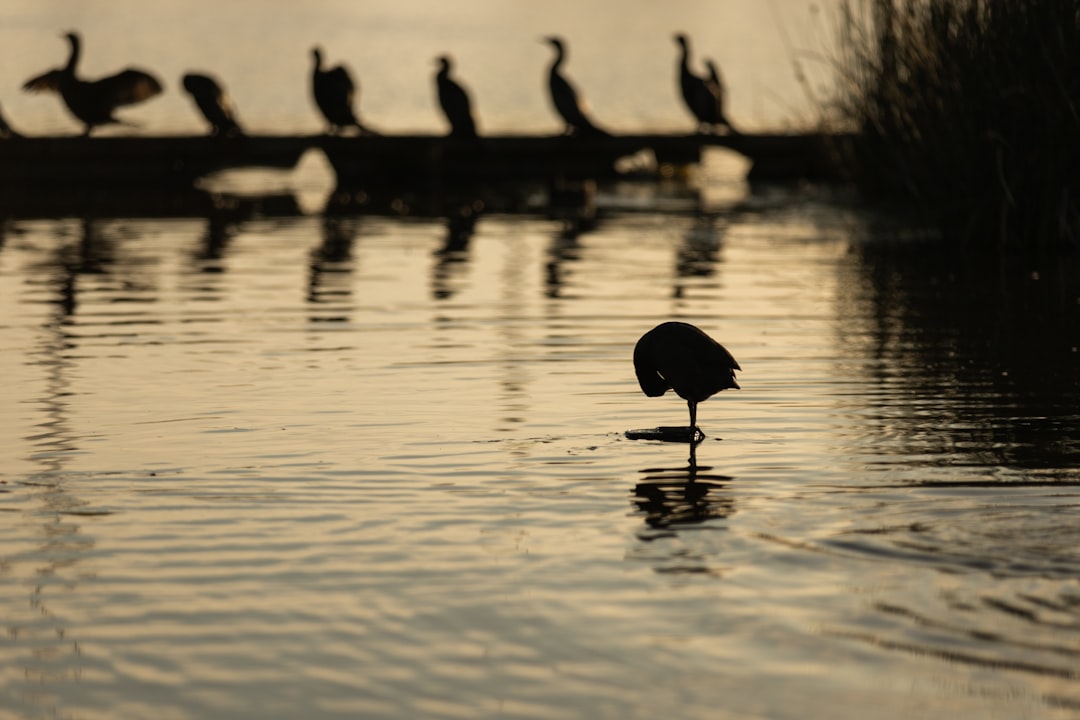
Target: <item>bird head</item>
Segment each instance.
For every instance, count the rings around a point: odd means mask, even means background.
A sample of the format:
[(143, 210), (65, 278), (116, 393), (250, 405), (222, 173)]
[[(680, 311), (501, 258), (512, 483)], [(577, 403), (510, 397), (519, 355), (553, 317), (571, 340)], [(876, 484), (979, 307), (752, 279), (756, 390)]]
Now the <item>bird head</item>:
[(557, 36), (546, 36), (542, 38), (541, 37), (541, 41), (551, 45), (557, 50), (563, 52), (564, 46), (562, 39)]
[(682, 33), (679, 33), (674, 36), (674, 40), (678, 45), (685, 50), (688, 44), (688, 40), (686, 35)]
[(439, 66), (442, 71), (449, 71), (452, 65), (452, 61), (450, 57), (445, 55), (436, 57), (435, 61)]

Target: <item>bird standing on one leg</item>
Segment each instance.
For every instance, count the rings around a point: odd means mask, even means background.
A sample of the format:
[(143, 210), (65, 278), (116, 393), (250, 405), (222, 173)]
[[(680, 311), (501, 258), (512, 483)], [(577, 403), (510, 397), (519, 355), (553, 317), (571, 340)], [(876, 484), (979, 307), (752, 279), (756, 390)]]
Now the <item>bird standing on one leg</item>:
[(692, 442), (697, 431), (696, 418), (697, 405), (721, 390), (731, 388), (738, 389), (734, 371), (742, 369), (727, 349), (696, 327), (686, 323), (673, 321), (663, 323), (644, 334), (635, 346), (633, 358), (637, 378), (642, 391), (649, 397), (661, 396), (669, 389), (674, 389), (677, 394), (688, 402), (690, 417), (689, 437)]

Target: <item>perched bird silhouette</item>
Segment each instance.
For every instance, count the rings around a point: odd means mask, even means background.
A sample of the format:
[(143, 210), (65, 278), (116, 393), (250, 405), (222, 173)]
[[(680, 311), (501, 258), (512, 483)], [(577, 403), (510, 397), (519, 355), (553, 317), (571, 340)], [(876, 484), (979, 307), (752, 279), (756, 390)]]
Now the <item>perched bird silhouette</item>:
[(579, 136), (610, 137), (609, 133), (597, 127), (586, 114), (585, 107), (573, 85), (559, 72), (566, 56), (565, 44), (558, 36), (543, 37), (543, 41), (553, 46), (557, 53), (549, 72), (549, 84), (550, 96), (556, 110), (566, 124), (566, 134)]
[(462, 86), (449, 76), (452, 65), (451, 59), (445, 55), (437, 58), (440, 68), (436, 75), (437, 96), (442, 110), (451, 126), (450, 136), (455, 137), (474, 138), (478, 135), (472, 111), (470, 99), (468, 93)]
[(696, 404), (729, 387), (738, 390), (734, 370), (742, 370), (729, 351), (697, 327), (683, 322), (672, 321), (663, 323), (644, 334), (635, 346), (633, 357), (636, 375), (642, 390), (648, 397), (657, 397), (672, 389), (689, 404), (691, 434), (696, 428)]
[(143, 101), (162, 93), (162, 85), (153, 75), (138, 69), (128, 68), (110, 76), (91, 81), (79, 79), (75, 73), (81, 50), (80, 36), (73, 31), (65, 35), (71, 46), (69, 58), (64, 68), (51, 70), (24, 83), (23, 89), (31, 92), (46, 91), (58, 92), (71, 113), (85, 125), (84, 135), (88, 135), (96, 125), (117, 124), (123, 122), (113, 117), (113, 112), (120, 107)]
[(192, 97), (196, 105), (206, 120), (211, 124), (211, 135), (231, 136), (244, 135), (238, 122), (233, 101), (215, 79), (204, 74), (188, 73), (182, 77), (182, 86)]
[(689, 39), (683, 34), (677, 34), (674, 39), (681, 49), (679, 72), (679, 82), (682, 96), (685, 104), (698, 121), (699, 127), (708, 130), (714, 130), (719, 126), (727, 127), (730, 132), (736, 132), (724, 112), (725, 87), (713, 61), (706, 61), (710, 74), (708, 78), (699, 77), (690, 70), (690, 58)]
[(330, 134), (336, 134), (339, 130), (350, 127), (355, 127), (363, 134), (374, 134), (360, 122), (354, 111), (354, 103), (358, 90), (348, 70), (342, 64), (325, 70), (322, 66), (322, 54), (320, 49), (316, 47), (311, 50), (314, 63), (312, 78), (312, 90), (316, 105), (327, 122)]

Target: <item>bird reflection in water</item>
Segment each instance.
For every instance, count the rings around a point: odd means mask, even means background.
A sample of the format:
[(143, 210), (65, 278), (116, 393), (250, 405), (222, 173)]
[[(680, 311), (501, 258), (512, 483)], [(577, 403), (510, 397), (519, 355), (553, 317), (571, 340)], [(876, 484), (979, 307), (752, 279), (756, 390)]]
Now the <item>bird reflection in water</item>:
[(709, 520), (729, 517), (734, 511), (734, 499), (724, 491), (731, 477), (713, 473), (710, 466), (698, 466), (692, 448), (690, 461), (687, 466), (680, 468), (648, 468), (641, 471), (646, 478), (635, 485), (632, 502), (643, 515), (646, 525), (656, 530), (678, 525), (698, 524)]
[[(347, 215), (324, 215), (322, 225), (322, 240), (320, 245), (312, 250), (307, 300), (311, 304), (324, 307), (346, 302), (351, 296), (352, 249), (359, 232), (360, 217)], [(335, 311), (330, 313), (320, 312), (309, 317), (310, 322), (341, 322), (349, 320), (346, 315)]]
[[(106, 275), (112, 272), (112, 267), (115, 261), (115, 249), (113, 241), (99, 233), (96, 220), (85, 218), (81, 222), (78, 242), (62, 242), (57, 248), (55, 260), (50, 261), (45, 269), (55, 273), (52, 283), (56, 289), (56, 303), (64, 319), (74, 315), (79, 305), (79, 294), (80, 278), (90, 275)], [(60, 238), (66, 241), (64, 230)]]
[(222, 261), (232, 239), (238, 231), (239, 226), (253, 216), (253, 209), (250, 203), (246, 203), (235, 197), (227, 195), (207, 194), (206, 227), (202, 237), (203, 241), (193, 257), (199, 272), (207, 274), (222, 273), (226, 270)]
[(577, 262), (581, 256), (580, 235), (594, 228), (596, 223), (593, 219), (567, 218), (553, 238), (547, 252), (547, 261), (545, 265), (545, 296), (550, 299), (562, 298), (566, 283), (567, 265)]
[(435, 300), (451, 299), (457, 292), (455, 280), (464, 268), (469, 258), (469, 245), (475, 231), (475, 225), (484, 208), (484, 201), (476, 200), (470, 203), (460, 203), (446, 213), (446, 233), (443, 245), (434, 252), (436, 259), (432, 273), (432, 294)]
[[(719, 227), (715, 217), (703, 215), (697, 218), (685, 234), (677, 250), (676, 265), (676, 277), (681, 279), (688, 278), (707, 278), (715, 275), (722, 243), (723, 228)], [(685, 287), (680, 283), (675, 287), (675, 297), (681, 297)]]

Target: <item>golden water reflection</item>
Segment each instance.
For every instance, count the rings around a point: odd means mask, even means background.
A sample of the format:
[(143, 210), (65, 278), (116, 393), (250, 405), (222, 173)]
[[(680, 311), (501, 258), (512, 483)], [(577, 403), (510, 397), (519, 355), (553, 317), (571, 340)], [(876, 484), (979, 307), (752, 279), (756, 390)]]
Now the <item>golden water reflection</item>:
[[(0, 692), (22, 714), (136, 714), (151, 706), (180, 715), (213, 717), (244, 706), (263, 714), (454, 714), (503, 702), (571, 714), (602, 706), (623, 717), (657, 716), (677, 705), (686, 717), (804, 713), (809, 698), (832, 718), (882, 711), (903, 718), (926, 705), (952, 712), (1054, 713), (1077, 705), (1074, 583), (1080, 563), (1073, 511), (1076, 488), (1075, 282), (1071, 276), (959, 273), (865, 246), (857, 219), (842, 208), (807, 201), (806, 209), (745, 207), (700, 214), (604, 213), (584, 224), (537, 214), (399, 218), (374, 214), (309, 217), (238, 213), (174, 219), (12, 220), (0, 253), (0, 357), (9, 395), (0, 479), (0, 604), (7, 613)], [(674, 397), (645, 398), (637, 389), (629, 353), (643, 330), (671, 317), (693, 321), (720, 337), (742, 364), (741, 386), (700, 405), (701, 444), (627, 441), (624, 430), (685, 422), (685, 403)]]

